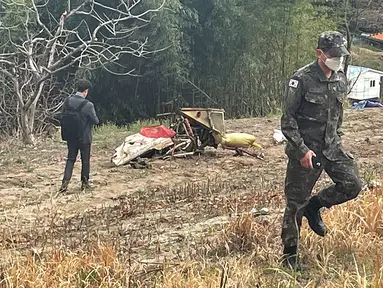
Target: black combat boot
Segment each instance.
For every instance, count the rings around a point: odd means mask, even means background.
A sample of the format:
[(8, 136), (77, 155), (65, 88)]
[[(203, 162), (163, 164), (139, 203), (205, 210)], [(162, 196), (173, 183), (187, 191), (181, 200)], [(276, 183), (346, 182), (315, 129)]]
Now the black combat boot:
[(297, 246), (286, 247), (285, 245), (283, 252), (282, 260), (282, 264), (283, 266), (292, 270), (298, 271), (301, 270), (301, 266), (300, 265), (298, 255)]
[(314, 232), (320, 236), (324, 237), (327, 232), (327, 230), (326, 226), (323, 221), (320, 214), (320, 210), (323, 206), (320, 202), (317, 196), (312, 196), (309, 201), (309, 202), (305, 208), (303, 216), (304, 215), (307, 219), (310, 227)]

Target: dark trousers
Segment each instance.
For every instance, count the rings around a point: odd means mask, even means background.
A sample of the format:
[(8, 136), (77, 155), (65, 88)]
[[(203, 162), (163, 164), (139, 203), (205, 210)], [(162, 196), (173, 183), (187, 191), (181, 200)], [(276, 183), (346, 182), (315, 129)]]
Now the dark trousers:
[(331, 161), (321, 156), (322, 169), (308, 169), (301, 166), (300, 161), (293, 159), (289, 159), (286, 175), (285, 184), (286, 207), (283, 220), (282, 233), (282, 241), (285, 246), (289, 247), (297, 245), (302, 221), (303, 211), (302, 207), (311, 196), (312, 190), (323, 170), (324, 170), (335, 183), (319, 191), (317, 195), (320, 202), (324, 207), (330, 208), (331, 206), (340, 204), (357, 197), (362, 188), (362, 185), (356, 164), (352, 157), (339, 150), (339, 160)]
[(79, 151), (80, 151), (82, 168), (81, 171), (81, 183), (88, 183), (89, 179), (90, 169), (90, 158), (91, 144), (72, 143), (68, 142), (67, 144), (68, 148), (68, 154), (64, 174), (63, 180), (63, 184), (68, 183), (71, 179), (75, 162)]

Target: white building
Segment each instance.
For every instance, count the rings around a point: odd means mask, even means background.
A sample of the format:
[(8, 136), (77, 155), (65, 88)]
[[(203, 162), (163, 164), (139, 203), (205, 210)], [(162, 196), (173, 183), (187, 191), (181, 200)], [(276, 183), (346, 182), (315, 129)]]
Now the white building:
[(376, 99), (383, 98), (383, 71), (380, 71), (369, 68), (358, 66), (349, 65), (348, 68), (347, 74), (349, 85), (349, 90), (350, 92), (347, 97), (353, 100), (357, 100)]

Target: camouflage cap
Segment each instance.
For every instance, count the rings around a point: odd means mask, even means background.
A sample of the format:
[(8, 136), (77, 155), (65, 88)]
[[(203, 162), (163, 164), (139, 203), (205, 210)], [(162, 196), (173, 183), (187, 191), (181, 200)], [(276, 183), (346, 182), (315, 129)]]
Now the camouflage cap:
[(347, 49), (346, 46), (347, 42), (343, 35), (339, 32), (335, 31), (326, 31), (321, 34), (318, 41), (318, 46), (317, 48), (329, 53), (332, 57), (338, 57), (343, 56), (350, 55), (350, 53)]

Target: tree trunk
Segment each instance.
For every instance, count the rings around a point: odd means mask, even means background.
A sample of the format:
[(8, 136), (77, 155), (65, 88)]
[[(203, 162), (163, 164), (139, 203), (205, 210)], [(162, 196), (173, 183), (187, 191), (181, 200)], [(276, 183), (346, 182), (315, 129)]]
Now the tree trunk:
[(35, 119), (31, 118), (30, 108), (25, 110), (24, 106), (21, 110), (21, 117), (20, 121), (21, 127), (22, 140), (25, 145), (34, 145), (35, 141), (33, 133), (33, 124), (34, 120)]
[[(34, 127), (36, 111), (37, 104), (39, 100), (42, 93), (43, 88), (45, 84), (45, 80), (39, 84), (33, 97), (33, 101), (31, 102), (28, 101), (26, 104), (22, 103), (20, 111), (21, 112), (20, 117), (20, 124), (21, 128), (22, 140), (25, 145), (35, 145), (34, 131)], [(21, 96), (21, 91), (19, 93)]]

